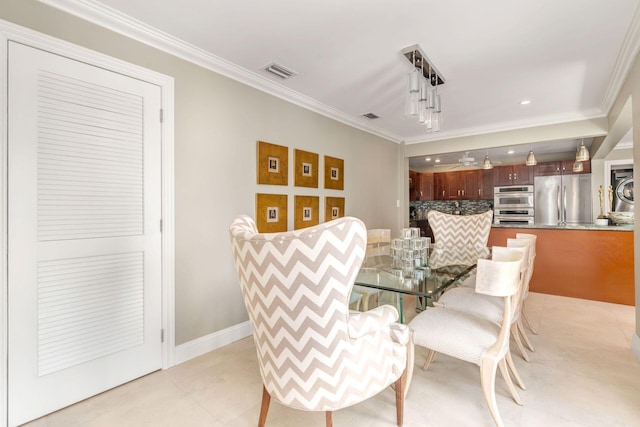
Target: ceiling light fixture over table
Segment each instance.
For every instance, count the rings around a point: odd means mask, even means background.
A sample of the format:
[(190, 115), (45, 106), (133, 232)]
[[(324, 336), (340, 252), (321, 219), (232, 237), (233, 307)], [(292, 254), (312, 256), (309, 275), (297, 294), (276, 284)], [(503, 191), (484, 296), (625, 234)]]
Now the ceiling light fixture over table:
[(412, 69), (409, 74), (408, 81), (408, 87), (406, 95), (406, 114), (411, 117), (417, 118), (419, 124), (424, 124), (427, 132), (439, 132), (441, 128), (442, 117), (441, 100), (438, 91), (438, 86), (444, 84), (444, 80), (441, 75), (435, 68), (418, 45), (414, 45), (403, 50), (403, 55), (409, 60), (412, 65)]

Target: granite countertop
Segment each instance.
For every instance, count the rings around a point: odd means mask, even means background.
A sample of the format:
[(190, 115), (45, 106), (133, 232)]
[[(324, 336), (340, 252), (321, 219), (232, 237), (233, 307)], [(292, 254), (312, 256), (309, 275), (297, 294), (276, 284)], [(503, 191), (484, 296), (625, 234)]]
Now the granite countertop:
[(557, 226), (549, 225), (531, 224), (533, 225), (525, 224), (493, 224), (492, 227), (495, 228), (541, 229), (568, 230), (588, 230), (611, 231), (634, 231), (633, 225), (622, 225), (598, 226), (593, 224), (579, 225), (573, 225)]

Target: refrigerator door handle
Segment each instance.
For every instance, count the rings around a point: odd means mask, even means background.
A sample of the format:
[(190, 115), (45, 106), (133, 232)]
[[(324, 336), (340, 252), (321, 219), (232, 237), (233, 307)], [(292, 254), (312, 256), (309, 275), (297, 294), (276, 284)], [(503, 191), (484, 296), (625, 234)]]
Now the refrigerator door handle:
[(563, 188), (563, 210), (562, 221), (562, 225), (566, 225), (567, 207), (567, 192), (566, 185), (564, 185)]
[(557, 207), (556, 205), (557, 211), (557, 225), (561, 225), (562, 218), (561, 217), (561, 191), (560, 186), (557, 186)]

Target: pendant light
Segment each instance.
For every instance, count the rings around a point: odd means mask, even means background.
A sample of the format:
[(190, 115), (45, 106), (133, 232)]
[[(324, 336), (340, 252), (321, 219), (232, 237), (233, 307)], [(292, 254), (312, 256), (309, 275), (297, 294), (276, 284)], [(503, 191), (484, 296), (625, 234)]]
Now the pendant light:
[(525, 164), (528, 166), (534, 166), (537, 164), (537, 160), (534, 153), (532, 149), (531, 149), (527, 156)]
[(583, 138), (581, 144), (576, 153), (576, 161), (580, 162), (587, 161), (590, 159), (590, 155), (589, 151), (584, 144)]
[(573, 165), (573, 172), (583, 172), (583, 163), (580, 161), (578, 161), (576, 160)]
[(482, 165), (482, 169), (489, 170), (489, 169), (493, 169), (493, 164), (492, 164), (488, 154), (488, 149)]

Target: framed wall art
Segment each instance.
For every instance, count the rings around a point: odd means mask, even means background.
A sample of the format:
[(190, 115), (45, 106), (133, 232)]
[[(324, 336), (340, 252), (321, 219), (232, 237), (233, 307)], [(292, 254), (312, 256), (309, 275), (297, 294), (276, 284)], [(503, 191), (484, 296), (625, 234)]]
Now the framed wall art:
[(325, 197), (325, 222), (344, 217), (345, 215), (345, 197)]
[(324, 188), (329, 189), (344, 190), (344, 161), (345, 160), (328, 156), (324, 156)]
[(258, 184), (279, 185), (288, 185), (288, 147), (277, 145), (261, 141), (257, 141), (257, 178)]
[(294, 151), (294, 185), (301, 187), (318, 188), (318, 166), (319, 156), (318, 154), (296, 149)]
[(287, 212), (288, 206), (287, 199), (287, 195), (273, 194), (260, 194), (259, 192), (256, 196), (256, 224), (260, 233), (282, 232), (287, 231)]
[(294, 229), (300, 229), (319, 224), (319, 196), (295, 196), (294, 201)]

